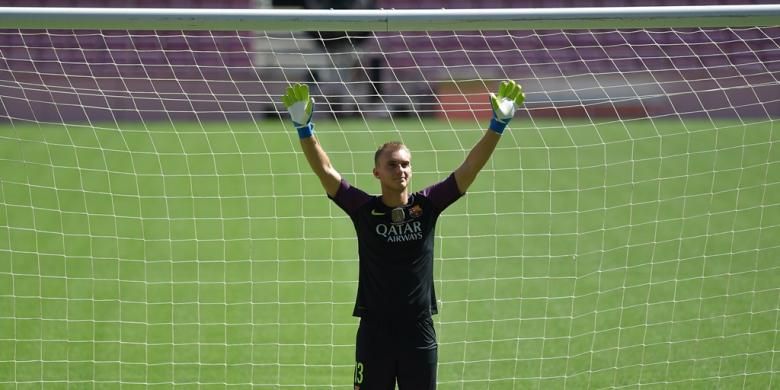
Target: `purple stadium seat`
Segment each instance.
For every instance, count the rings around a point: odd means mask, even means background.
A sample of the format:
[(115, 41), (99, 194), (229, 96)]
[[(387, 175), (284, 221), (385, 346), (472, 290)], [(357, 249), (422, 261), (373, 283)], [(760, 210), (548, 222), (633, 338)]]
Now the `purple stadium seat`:
[(228, 53), (222, 53), (221, 55), (223, 60), (227, 66), (234, 67), (249, 67), (252, 65), (251, 56), (246, 54), (242, 52), (230, 52)]
[(73, 0), (42, 0), (40, 4), (49, 7), (70, 7), (74, 5), (75, 1)]
[(77, 6), (82, 7), (105, 7), (107, 6), (103, 0), (78, 0), (76, 4)]
[(136, 64), (140, 62), (137, 52), (133, 50), (111, 49), (110, 52), (110, 56), (115, 64)]
[(142, 64), (149, 65), (167, 64), (166, 55), (162, 51), (158, 50), (147, 50), (145, 51), (139, 52), (139, 57)]
[(169, 51), (164, 54), (167, 63), (174, 65), (190, 65), (195, 64), (195, 59), (192, 52), (186, 51), (179, 52), (175, 51)]
[(523, 7), (532, 8), (563, 8), (571, 6), (571, 2), (566, 0), (533, 0), (535, 1), (528, 2), (523, 4)]
[(184, 36), (180, 35), (171, 35), (165, 36), (158, 37), (162, 47), (167, 50), (189, 50), (190, 46), (187, 40)]
[(86, 49), (106, 49), (107, 47), (106, 42), (102, 35), (103, 34), (88, 34), (84, 35), (78, 35), (77, 38), (79, 47)]
[(570, 42), (568, 41), (562, 33), (556, 33), (546, 33), (539, 36), (545, 48), (552, 50), (559, 48), (567, 47), (571, 46)]
[(211, 51), (204, 51), (202, 52), (194, 52), (193, 54), (195, 59), (198, 66), (222, 66), (223, 64), (219, 53)]
[(71, 33), (64, 33), (56, 31), (52, 31), (49, 36), (49, 41), (52, 46), (56, 48), (73, 48), (78, 47), (77, 41), (75, 36)]
[(0, 30), (0, 46), (9, 47), (20, 46), (24, 46), (24, 41), (21, 34), (16, 30)]
[(151, 35), (142, 35), (138, 36), (131, 33), (132, 39), (132, 47), (141, 52), (149, 50), (158, 50), (161, 48), (159, 39), (155, 36)]
[(22, 34), (23, 42), (24, 46), (31, 48), (50, 47), (51, 43), (46, 33), (40, 32), (38, 33), (26, 33)]
[(85, 63), (85, 58), (82, 50), (74, 48), (68, 49), (58, 49), (56, 52), (60, 62), (72, 64), (75, 63)]
[(168, 7), (173, 8), (195, 8), (194, 1), (190, 0), (169, 0), (167, 4)]
[(84, 54), (87, 63), (92, 64), (99, 64), (112, 63), (113, 61), (110, 55), (108, 50), (85, 50)]
[(392, 9), (403, 9), (426, 8), (420, 6), (420, 1), (410, 0), (377, 0), (377, 8)]
[(28, 51), (31, 59), (35, 61), (57, 61), (57, 56), (55, 50), (50, 47), (48, 48), (29, 48)]

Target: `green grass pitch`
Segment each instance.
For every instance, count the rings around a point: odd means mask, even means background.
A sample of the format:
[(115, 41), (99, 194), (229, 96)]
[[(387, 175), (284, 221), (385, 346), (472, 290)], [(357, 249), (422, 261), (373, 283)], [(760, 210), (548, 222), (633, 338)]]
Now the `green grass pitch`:
[[(294, 132), (277, 119), (250, 123), (194, 123), (72, 126), (16, 123), (0, 125), (0, 388), (192, 388), (350, 388), (356, 320), (350, 316), (357, 278), (356, 246), (350, 220), (326, 198), (302, 156)], [(436, 288), (443, 305), (436, 321), (440, 344), (439, 389), (608, 388), (766, 388), (780, 385), (780, 319), (780, 131), (777, 121), (635, 120), (594, 123), (517, 120), (468, 194), (445, 213), (438, 222)], [(370, 133), (363, 121), (320, 121), (316, 131), (338, 170), (353, 183), (373, 193), (379, 188), (371, 175), (372, 153), (384, 140), (403, 139), (413, 150), (414, 190), (443, 178), (457, 166), (481, 133), (477, 124), (411, 120), (369, 120)]]

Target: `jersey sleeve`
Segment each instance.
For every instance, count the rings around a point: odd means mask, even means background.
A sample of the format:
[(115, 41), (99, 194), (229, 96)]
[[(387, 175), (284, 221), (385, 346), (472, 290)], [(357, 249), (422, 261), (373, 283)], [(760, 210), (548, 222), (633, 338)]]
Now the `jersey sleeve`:
[(446, 208), (457, 200), (463, 195), (458, 188), (457, 183), (455, 179), (454, 174), (450, 174), (447, 178), (422, 190), (421, 194), (429, 199), (432, 204), (437, 208), (439, 213), (443, 212)]
[(352, 216), (356, 213), (359, 208), (371, 199), (371, 196), (359, 189), (350, 185), (346, 180), (342, 178), (338, 189), (334, 197), (327, 196), (332, 200), (343, 210), (349, 215)]

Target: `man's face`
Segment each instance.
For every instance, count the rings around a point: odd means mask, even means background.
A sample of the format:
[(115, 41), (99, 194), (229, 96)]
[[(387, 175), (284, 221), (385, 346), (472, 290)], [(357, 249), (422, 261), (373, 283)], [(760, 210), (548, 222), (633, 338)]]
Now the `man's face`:
[(381, 152), (376, 165), (373, 171), (375, 177), (379, 179), (383, 187), (390, 189), (396, 190), (400, 192), (406, 189), (412, 176), (411, 161), (411, 153), (404, 147), (398, 148), (389, 148)]

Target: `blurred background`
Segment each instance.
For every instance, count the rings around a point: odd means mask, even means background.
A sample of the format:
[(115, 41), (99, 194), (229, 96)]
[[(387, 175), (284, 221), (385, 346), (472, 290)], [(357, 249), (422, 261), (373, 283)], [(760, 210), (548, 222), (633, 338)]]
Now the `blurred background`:
[[(352, 317), (358, 269), (354, 227), (340, 209), (327, 199), (301, 153), (296, 134), (278, 98), (291, 82), (309, 82), (317, 103), (316, 133), (340, 173), (358, 188), (377, 190), (370, 163), (376, 146), (393, 138), (414, 149), (415, 190), (448, 176), (480, 136), (491, 115), (486, 94), (503, 79), (515, 79), (525, 87), (527, 101), (467, 196), (444, 212), (437, 226), (435, 280), (441, 313), (435, 317), (440, 348), (439, 382), (441, 390), (540, 388), (775, 388), (780, 380), (780, 262), (780, 131), (780, 27), (747, 26), (736, 28), (416, 32), (351, 32), (0, 30), (0, 388), (194, 388), (331, 389), (352, 386), (356, 319)], [(3, 6), (235, 8), (446, 8), (757, 4), (749, 1), (507, 1), (365, 0), (359, 1), (135, 0), (0, 0)]]
[[(458, 109), (464, 104), (483, 102), (487, 87), (478, 80), (512, 78), (522, 82), (530, 93), (527, 105), (537, 115), (644, 117), (672, 113), (724, 116), (780, 116), (779, 90), (771, 84), (771, 75), (779, 66), (776, 36), (757, 29), (650, 31), (625, 29), (593, 33), (581, 31), (485, 32), (376, 33), (310, 32), (293, 33), (217, 31), (36, 31), (0, 30), (0, 97), (0, 119), (59, 121), (133, 121), (143, 119), (248, 119), (279, 115), (278, 97), (289, 82), (311, 82), (313, 91), (325, 104), (318, 115), (341, 116), (445, 116), (473, 118), (471, 110)], [(28, 1), (0, 1), (5, 6), (166, 7), (197, 8), (298, 8), (311, 9), (548, 7), (743, 4), (772, 3), (768, 1), (713, 1), (709, 0), (606, 1), (332, 0), (128, 1), (36, 0)], [(636, 98), (662, 94), (674, 97), (667, 99)], [(38, 85), (46, 88), (17, 88), (21, 85)], [(723, 84), (713, 85), (713, 77)]]

